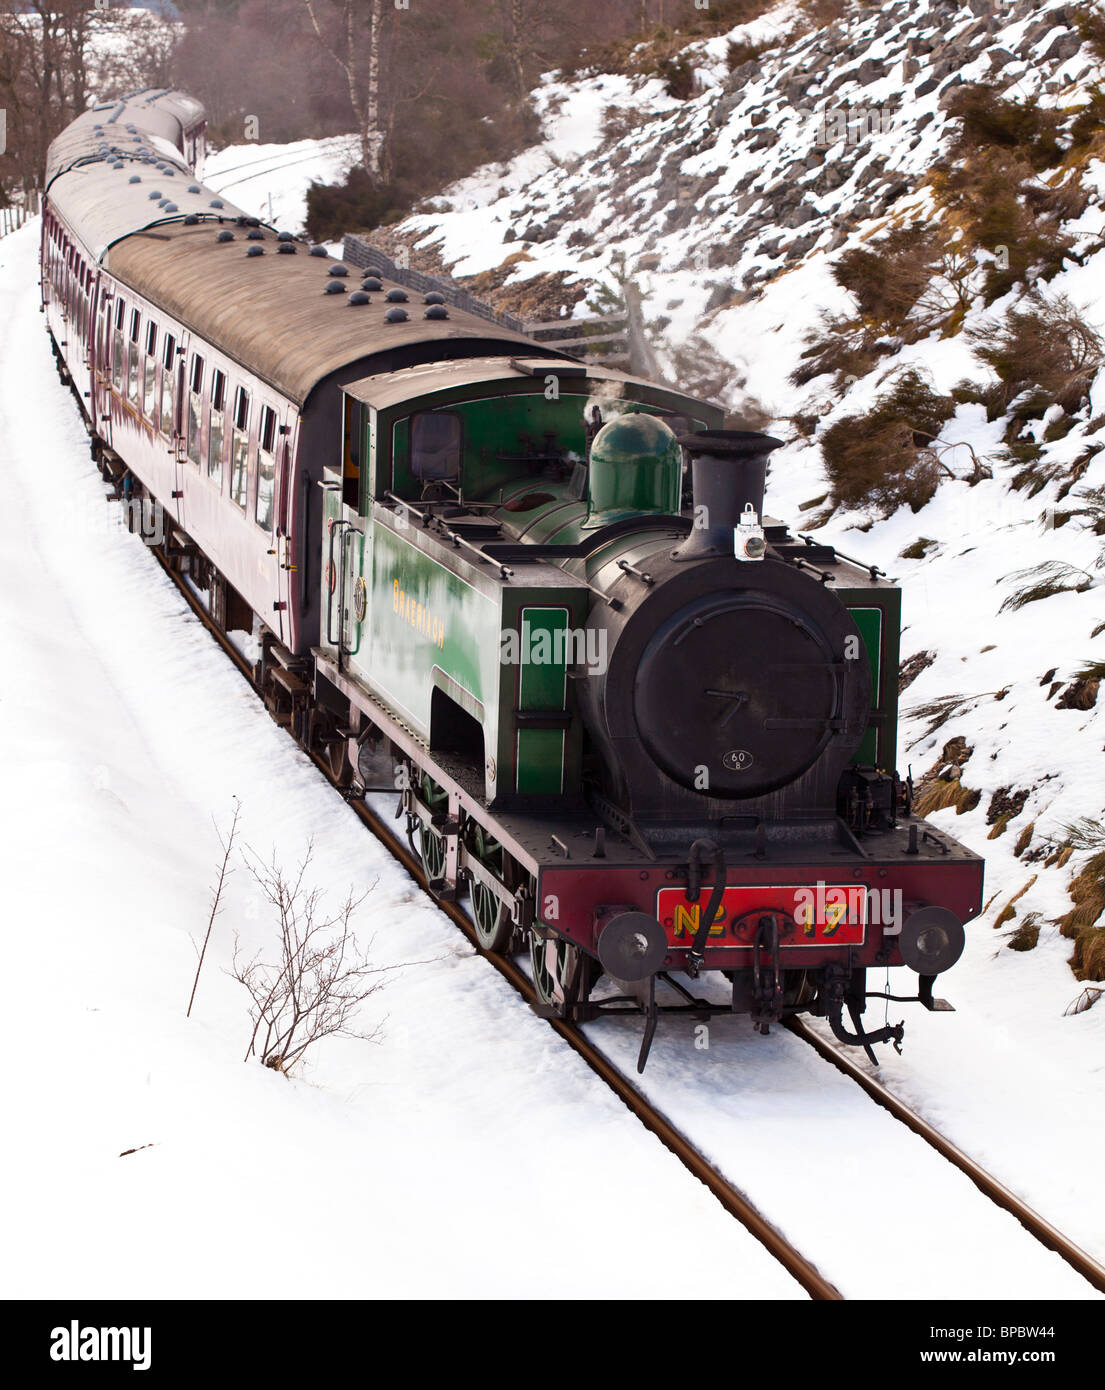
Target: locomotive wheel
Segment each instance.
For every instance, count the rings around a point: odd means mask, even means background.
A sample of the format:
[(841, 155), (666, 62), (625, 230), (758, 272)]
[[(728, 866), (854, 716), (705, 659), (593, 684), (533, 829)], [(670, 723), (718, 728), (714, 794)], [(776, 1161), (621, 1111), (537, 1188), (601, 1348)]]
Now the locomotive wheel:
[[(427, 824), (420, 822), (418, 832), (419, 852), (428, 881), (432, 883), (443, 879), (445, 871), (445, 845), (443, 837)], [(420, 791), (423, 801), (436, 811), (448, 811), (448, 793), (436, 784), (428, 774), (423, 774)]]
[(353, 771), (348, 752), (348, 739), (343, 738), (330, 741), (326, 745), (326, 756), (331, 775), (338, 786), (345, 789), (352, 784)]
[(585, 1001), (589, 996), (600, 972), (598, 965), (575, 945), (558, 936), (552, 936), (545, 940), (530, 932), (530, 951), (534, 984), (540, 1002), (554, 1012), (557, 1018), (567, 1018), (572, 1006)]
[[(473, 878), (471, 884), (471, 896), (476, 935), (481, 947), (486, 951), (500, 954), (508, 949), (513, 933), (513, 923), (505, 905), (487, 886)], [(484, 831), (482, 827), (477, 826), (472, 839), (471, 851), (481, 862), (501, 876), (504, 858), (502, 846)]]

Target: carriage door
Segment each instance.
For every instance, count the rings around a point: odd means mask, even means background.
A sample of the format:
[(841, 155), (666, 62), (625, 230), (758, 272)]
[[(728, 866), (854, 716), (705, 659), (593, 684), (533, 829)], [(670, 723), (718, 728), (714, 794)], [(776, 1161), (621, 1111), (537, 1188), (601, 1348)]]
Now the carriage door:
[(110, 446), (112, 441), (111, 363), (113, 296), (110, 291), (105, 292), (102, 281), (97, 299), (97, 341), (94, 361), (92, 395), (92, 410), (96, 434)]
[(281, 641), (292, 642), (293, 634), (289, 615), (295, 610), (299, 590), (294, 537), (295, 522), (292, 512), (292, 463), (295, 457), (296, 440), (294, 432), (295, 426), (285, 418), (285, 422), (280, 426), (278, 444), (276, 476), (276, 518), (273, 544), (278, 568), (278, 594)]
[[(170, 396), (168, 405), (171, 416), (171, 451), (174, 457), (174, 490), (183, 490), (184, 466), (186, 441), (185, 437), (186, 415), (186, 367), (190, 345), (190, 334), (182, 330), (176, 350), (175, 366), (170, 370)], [(164, 392), (165, 386), (163, 379), (163, 413), (165, 408)]]
[(341, 613), (341, 650), (343, 654), (357, 655), (361, 649), (362, 626), (366, 619), (368, 603), (367, 585), (371, 575), (371, 529), (360, 516), (362, 470), (364, 462), (366, 411), (360, 403), (347, 395), (344, 399), (342, 486), (342, 515), (345, 523), (342, 528)]
[(351, 522), (342, 528), (342, 576), (341, 645), (343, 654), (356, 655), (360, 649), (362, 624), (365, 618), (367, 606), (366, 551), (366, 534)]
[(287, 567), (285, 477), (288, 465), (288, 432), (286, 407), (279, 411), (264, 403), (261, 407), (258, 429), (256, 498), (254, 520), (267, 537), (266, 552), (261, 563), (261, 572), (272, 595), (273, 627), (284, 642), (291, 641), (289, 578)]

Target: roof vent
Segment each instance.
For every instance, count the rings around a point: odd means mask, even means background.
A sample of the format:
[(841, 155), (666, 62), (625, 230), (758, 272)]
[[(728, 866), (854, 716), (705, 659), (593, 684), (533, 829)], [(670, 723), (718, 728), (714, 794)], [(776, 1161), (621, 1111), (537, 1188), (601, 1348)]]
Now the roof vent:
[(386, 297), (387, 302), (392, 303), (404, 303), (408, 301), (408, 295), (404, 290), (398, 289), (393, 289), (387, 292)]
[(136, 175), (132, 175), (128, 180), (128, 184), (136, 184), (141, 182), (140, 176)]
[(362, 290), (358, 290), (349, 295), (348, 303), (352, 306), (362, 306), (371, 303), (370, 296)]
[(296, 246), (291, 242), (279, 242), (276, 249), (279, 254), (296, 254)]
[(225, 205), (221, 199), (212, 199), (209, 204), (212, 208), (219, 209), (223, 209)]
[(162, 198), (162, 195), (159, 190), (153, 190), (149, 192), (148, 197), (151, 200), (157, 200)]
[(179, 211), (178, 205), (172, 202), (166, 202), (164, 209), (166, 213), (175, 213)]
[(362, 281), (362, 288), (367, 291), (381, 291), (383, 287), (381, 280), (375, 276), (366, 276)]
[(426, 309), (425, 315), (425, 319), (436, 320), (448, 319), (448, 312), (444, 305), (435, 304)]
[(111, 167), (115, 169), (123, 169), (124, 167), (123, 161), (119, 160), (114, 162)]
[(444, 295), (437, 291), (433, 291), (425, 295), (424, 303), (428, 305), (442, 305), (446, 303)]
[(277, 233), (277, 240), (281, 242), (290, 242), (294, 241), (294, 234), (289, 231), (285, 230)]
[(345, 293), (345, 287), (340, 279), (331, 279), (327, 284), (324, 292), (330, 294)]
[(257, 245), (252, 245), (247, 248), (246, 253), (247, 257), (255, 257), (264, 255), (264, 250), (263, 246)]
[(385, 322), (390, 323), (401, 323), (407, 321), (408, 315), (406, 311), (400, 308), (391, 308), (385, 315)]
[(191, 194), (199, 194), (201, 191), (200, 186), (196, 184), (190, 184), (187, 191)]
[(329, 271), (330, 276), (343, 277), (348, 276), (348, 267), (339, 262), (331, 265)]
[(198, 225), (200, 220), (197, 214), (191, 213), (184, 218), (184, 225), (189, 226)]
[(233, 232), (228, 230), (222, 230), (217, 233), (216, 242), (229, 242), (234, 240), (235, 236)]
[(256, 241), (261, 241), (265, 240), (263, 232), (255, 228), (247, 231), (247, 240)]
[(310, 247), (309, 254), (316, 257), (324, 257), (328, 255), (328, 252), (326, 247), (322, 245), (315, 245)]

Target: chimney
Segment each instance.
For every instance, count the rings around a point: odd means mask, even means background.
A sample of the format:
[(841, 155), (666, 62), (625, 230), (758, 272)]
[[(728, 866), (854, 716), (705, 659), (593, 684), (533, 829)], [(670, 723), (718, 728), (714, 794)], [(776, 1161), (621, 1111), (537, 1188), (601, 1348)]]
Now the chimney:
[(694, 527), (687, 539), (673, 554), (674, 559), (682, 561), (734, 555), (734, 532), (749, 505), (759, 523), (762, 517), (768, 455), (784, 442), (765, 434), (749, 431), (720, 430), (681, 436), (678, 441), (684, 450), (692, 471), (694, 514)]

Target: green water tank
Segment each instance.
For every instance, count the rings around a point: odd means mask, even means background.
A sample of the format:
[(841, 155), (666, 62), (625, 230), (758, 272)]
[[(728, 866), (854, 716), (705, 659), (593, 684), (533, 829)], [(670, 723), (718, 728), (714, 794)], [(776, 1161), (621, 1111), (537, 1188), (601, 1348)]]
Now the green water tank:
[(617, 416), (602, 426), (592, 442), (588, 483), (588, 511), (584, 529), (593, 529), (639, 513), (678, 514), (680, 510), (682, 463), (680, 448), (671, 429), (658, 417), (642, 412), (628, 412)]

